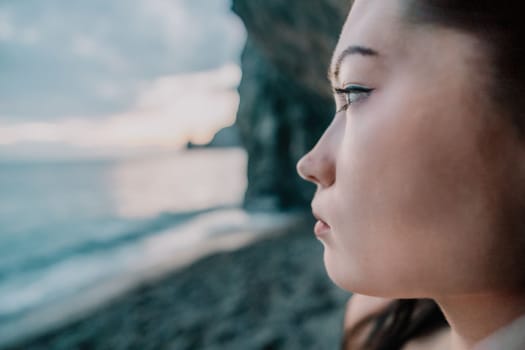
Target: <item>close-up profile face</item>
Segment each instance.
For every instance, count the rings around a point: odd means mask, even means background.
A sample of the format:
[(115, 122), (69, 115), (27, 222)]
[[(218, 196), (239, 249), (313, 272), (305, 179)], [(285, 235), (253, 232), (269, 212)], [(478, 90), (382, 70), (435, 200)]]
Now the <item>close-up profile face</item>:
[(486, 44), (474, 35), (456, 29), (435, 25), (425, 25), (409, 19), (408, 0), (356, 0), (350, 12), (334, 53), (330, 71), (337, 111), (330, 125), (313, 149), (300, 160), (297, 166), (300, 176), (316, 184), (317, 190), (312, 202), (313, 213), (322, 222), (315, 227), (317, 236), (324, 246), (324, 259), (328, 274), (337, 285), (354, 292), (371, 295), (405, 298), (460, 294), (513, 286), (517, 279), (525, 238), (519, 232), (523, 192), (523, 146), (516, 128), (491, 96), (494, 76)]

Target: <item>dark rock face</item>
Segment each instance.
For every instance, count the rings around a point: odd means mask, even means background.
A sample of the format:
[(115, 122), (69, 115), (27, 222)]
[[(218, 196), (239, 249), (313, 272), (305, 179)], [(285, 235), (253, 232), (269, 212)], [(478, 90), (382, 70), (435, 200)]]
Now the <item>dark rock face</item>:
[(296, 172), (296, 162), (313, 146), (332, 119), (334, 110), (329, 84), (326, 77), (329, 61), (343, 23), (351, 4), (350, 0), (271, 0), (264, 1), (245, 0), (233, 0), (233, 10), (243, 19), (248, 31), (248, 40), (242, 56), (243, 77), (239, 88), (240, 103), (236, 124), (239, 129), (242, 142), (248, 153), (248, 187), (243, 205), (250, 210), (277, 210), (307, 207), (312, 197), (315, 187), (301, 179)]

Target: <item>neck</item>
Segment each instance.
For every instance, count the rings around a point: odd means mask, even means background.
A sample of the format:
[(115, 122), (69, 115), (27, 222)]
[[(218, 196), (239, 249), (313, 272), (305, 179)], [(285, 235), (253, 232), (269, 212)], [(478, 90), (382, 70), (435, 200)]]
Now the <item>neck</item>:
[(503, 293), (469, 294), (449, 297), (436, 298), (436, 301), (445, 315), (448, 322), (451, 327), (451, 350), (464, 350), (471, 349), (479, 342), (501, 328), (507, 325), (525, 313), (525, 294), (521, 291), (513, 293), (509, 292)]

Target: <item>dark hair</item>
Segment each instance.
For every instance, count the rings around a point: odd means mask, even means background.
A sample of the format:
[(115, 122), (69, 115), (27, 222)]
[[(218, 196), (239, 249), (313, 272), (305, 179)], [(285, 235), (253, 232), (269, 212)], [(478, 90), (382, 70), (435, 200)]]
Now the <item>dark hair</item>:
[[(525, 134), (525, 118), (520, 117), (525, 109), (525, 65), (521, 62), (525, 57), (525, 25), (521, 9), (522, 1), (510, 0), (498, 3), (491, 0), (404, 0), (404, 17), (408, 23), (448, 28), (461, 31), (478, 38), (484, 50), (480, 53), (488, 65), (487, 84), (484, 93), (495, 101), (495, 107), (513, 123), (519, 136), (523, 138)], [(409, 340), (437, 330), (448, 325), (437, 304), (429, 299), (401, 299), (393, 302), (382, 312), (371, 315), (346, 332), (343, 342), (343, 349), (390, 350), (399, 349)], [(371, 327), (364, 344), (357, 344), (358, 338)]]
[[(353, 327), (347, 331), (343, 338), (342, 349), (347, 350), (361, 349), (372, 350), (390, 350), (399, 349), (409, 340), (429, 334), (448, 325), (445, 318), (437, 304), (433, 300), (427, 299), (400, 299), (392, 302), (386, 309), (378, 313), (372, 314), (362, 320)], [(360, 339), (364, 332), (368, 332), (365, 342), (360, 344)], [(373, 326), (371, 330), (367, 330), (369, 326)]]
[(525, 22), (522, 15), (522, 1), (508, 0), (499, 4), (491, 0), (404, 0), (404, 13), (406, 21), (422, 25), (428, 25), (455, 29), (477, 37), (483, 45), (484, 51), (480, 52), (480, 56), (485, 55), (485, 60), (488, 64), (487, 79), (489, 84), (485, 92), (494, 99), (496, 103), (495, 107), (510, 117), (521, 137), (525, 136), (525, 118), (520, 117), (525, 107), (523, 95), (525, 88), (525, 66), (522, 62), (525, 57), (525, 42), (523, 38), (525, 31)]

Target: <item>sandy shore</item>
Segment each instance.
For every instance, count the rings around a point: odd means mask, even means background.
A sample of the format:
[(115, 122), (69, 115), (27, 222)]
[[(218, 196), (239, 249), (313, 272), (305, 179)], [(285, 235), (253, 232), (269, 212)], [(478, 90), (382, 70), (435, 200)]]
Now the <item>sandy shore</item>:
[(327, 278), (322, 261), (322, 247), (312, 234), (312, 221), (303, 220), (288, 228), (268, 234), (254, 242), (239, 234), (232, 241), (222, 237), (223, 251), (209, 255), (175, 272), (159, 277), (152, 278), (108, 303), (103, 304), (79, 320), (42, 335), (6, 349), (231, 349), (337, 349), (340, 340), (343, 311), (348, 294), (339, 289)]

